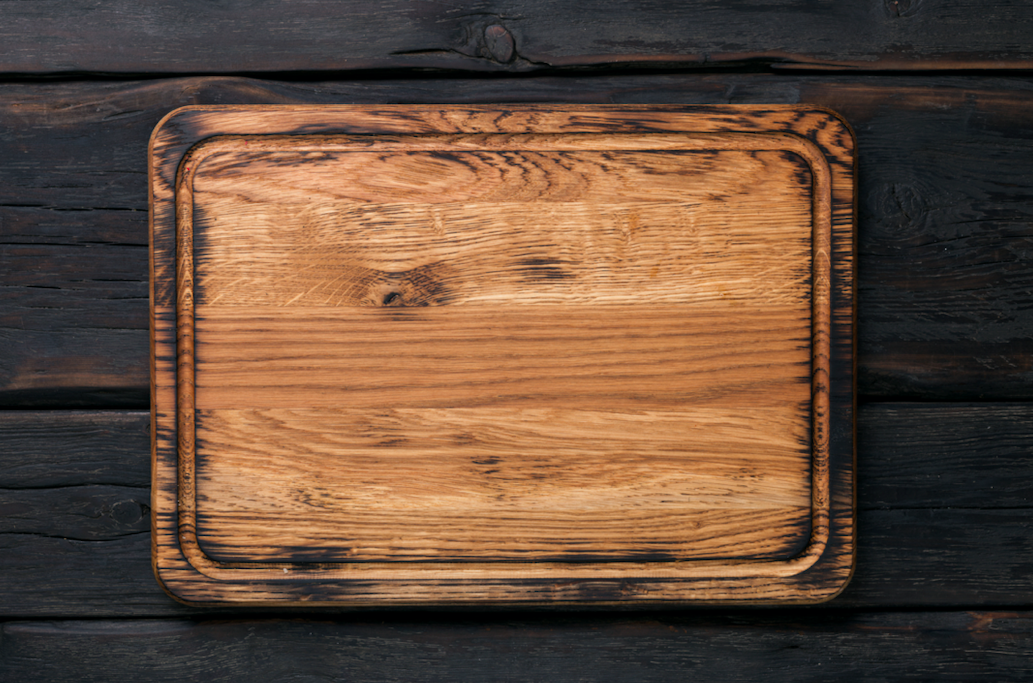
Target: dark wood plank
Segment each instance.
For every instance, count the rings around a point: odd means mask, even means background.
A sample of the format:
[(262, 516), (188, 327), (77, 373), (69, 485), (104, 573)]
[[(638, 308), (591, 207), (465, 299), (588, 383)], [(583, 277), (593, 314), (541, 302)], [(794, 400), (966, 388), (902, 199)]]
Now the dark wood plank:
[(60, 527), (47, 532), (20, 532), (0, 533), (0, 592), (4, 617), (71, 616), (163, 616), (191, 613), (189, 609), (166, 595), (156, 581), (150, 563), (150, 535), (148, 531), (106, 539), (80, 540), (63, 538)]
[(954, 81), (951, 87), (924, 88), (912, 83), (897, 89), (884, 84), (816, 83), (802, 87), (806, 97), (816, 97), (845, 114), (858, 131), (861, 184), (859, 195), (859, 388), (867, 396), (954, 400), (1029, 399), (1033, 394), (1033, 271), (1027, 266), (1033, 249), (1033, 126), (1027, 113), (1033, 104), (1033, 91), (1014, 92), (1015, 100), (988, 82)]
[(734, 681), (925, 680), (950, 681), (1026, 681), (1033, 675), (1033, 613), (1023, 611), (919, 613), (911, 612), (871, 613), (782, 611), (776, 614), (649, 614), (639, 617), (600, 614), (562, 617), (478, 615), (389, 619), (188, 621), (174, 620), (7, 622), (2, 628), (0, 675), (20, 682), (141, 680), (178, 682), (184, 680), (252, 681), (258, 670), (264, 680), (370, 681), (545, 680), (613, 681), (678, 680)]
[(1025, 509), (1033, 505), (1033, 404), (973, 404), (969, 405), (889, 403), (862, 405), (858, 414), (859, 504), (869, 510), (953, 508), (988, 509)]
[(858, 564), (854, 581), (837, 602), (842, 605), (890, 604), (894, 605), (977, 604), (992, 594), (999, 604), (1029, 604), (1033, 596), (1029, 589), (1033, 572), (1033, 435), (1033, 404), (946, 405), (901, 403), (863, 406), (858, 415), (858, 455), (859, 485)]
[(842, 606), (1021, 606), (1033, 606), (1033, 509), (1028, 507), (1010, 510), (922, 509), (918, 510), (867, 510), (858, 513), (858, 559), (854, 579), (835, 604)]
[(1026, 267), (1033, 245), (1033, 132), (1028, 113), (1033, 104), (1033, 86), (1027, 79), (811, 77), (728, 75), (485, 80), (437, 79), (292, 84), (225, 78), (0, 86), (0, 126), (11, 132), (0, 139), (0, 253), (0, 334), (6, 349), (0, 360), (0, 406), (147, 406), (146, 233), (146, 146), (151, 129), (163, 115), (177, 106), (202, 103), (465, 102), (536, 101), (564, 102), (809, 103), (836, 108), (856, 127), (859, 149), (859, 391), (869, 397), (958, 399), (1033, 399), (1033, 271)]
[(5, 388), (0, 394), (0, 407), (84, 407), (99, 406), (122, 407), (142, 407), (147, 405), (147, 358), (141, 356), (141, 349), (147, 349), (147, 330), (59, 329), (48, 331), (16, 329), (0, 330), (0, 339), (5, 344), (4, 354), (0, 359), (0, 377)]
[(150, 485), (150, 414), (142, 411), (2, 411), (0, 419), (0, 489), (51, 488), (96, 485), (107, 485), (127, 487), (146, 487)]
[[(866, 405), (859, 413), (858, 568), (845, 593), (821, 609), (911, 606), (982, 608), (1033, 605), (1033, 457), (1033, 406), (1015, 404), (961, 405)], [(138, 412), (25, 412), (0, 414), (0, 504), (21, 503), (22, 515), (5, 521), (0, 538), (0, 614), (5, 617), (164, 616), (197, 612), (172, 601), (157, 585), (150, 564), (150, 540), (144, 523), (135, 516), (147, 504), (146, 489), (135, 489), (150, 467), (145, 432), (148, 416)]]
[(0, 494), (0, 536), (7, 533), (45, 536), (57, 530), (62, 540), (107, 540), (124, 536), (150, 532), (150, 491), (146, 488), (89, 485), (66, 488), (43, 489), (3, 490)]
[(418, 68), (519, 72), (546, 68), (617, 64), (701, 66), (758, 61), (782, 66), (837, 67), (875, 69), (1028, 68), (1033, 62), (1028, 28), (1033, 9), (1021, 0), (999, 0), (990, 8), (973, 0), (881, 0), (865, 3), (771, 3), (755, 0), (719, 3), (703, 0), (676, 3), (600, 2), (559, 5), (538, 0), (467, 3), (384, 1), (372, 8), (358, 1), (315, 0), (301, 7), (283, 0), (255, 5), (236, 0), (213, 5), (196, 0), (174, 4), (120, 0), (96, 6), (56, 0), (6, 6), (0, 39), (5, 45), (0, 71), (22, 73), (87, 72), (254, 72)]
[(0, 362), (0, 383), (4, 388), (0, 405), (27, 407), (36, 404), (134, 406), (146, 405), (147, 395), (139, 383), (126, 380), (147, 376), (149, 366), (139, 350), (147, 344), (146, 318), (148, 307), (147, 281), (141, 269), (147, 262), (146, 234), (139, 234), (140, 221), (146, 221), (146, 212), (100, 210), (90, 211), (62, 211), (6, 207), (0, 208), (0, 335), (4, 335), (6, 362)]

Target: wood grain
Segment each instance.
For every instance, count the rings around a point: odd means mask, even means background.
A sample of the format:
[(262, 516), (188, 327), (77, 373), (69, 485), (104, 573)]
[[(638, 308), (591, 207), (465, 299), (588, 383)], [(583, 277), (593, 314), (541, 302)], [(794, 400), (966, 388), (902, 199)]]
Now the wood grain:
[(824, 76), (784, 77), (726, 73), (694, 76), (662, 75), (512, 79), (403, 79), (355, 82), (291, 83), (235, 78), (201, 78), (122, 81), (11, 83), (0, 85), (0, 120), (13, 134), (0, 140), (0, 151), (8, 162), (0, 166), (0, 326), (5, 346), (0, 358), (0, 405), (13, 407), (148, 406), (145, 140), (162, 115), (181, 104), (222, 102), (547, 101), (810, 103), (833, 107), (857, 127), (859, 149), (858, 244), (860, 268), (859, 394), (870, 399), (906, 397), (915, 400), (1022, 400), (1030, 396), (1030, 271), (1024, 264), (1033, 243), (1029, 226), (1031, 141), (1026, 120), (1033, 96), (1026, 80), (939, 75), (923, 77)]
[(494, 308), (451, 306), (421, 308), (199, 307), (195, 330), (197, 378), (193, 386), (196, 409), (341, 407), (346, 408), (462, 407), (507, 404), (515, 406), (669, 407), (694, 403), (729, 408), (797, 406), (810, 400), (809, 318), (801, 311), (682, 304), (678, 306), (513, 306)]
[[(1033, 604), (1033, 587), (1028, 580), (1033, 554), (1029, 509), (1033, 500), (1030, 445), (1033, 434), (1033, 407), (1023, 404), (863, 404), (858, 413), (858, 518), (863, 530), (856, 574), (845, 592), (814, 617), (825, 621), (827, 611), (842, 606), (858, 612), (910, 605), (917, 608), (999, 609)], [(0, 613), (5, 618), (165, 617), (211, 612), (213, 608), (187, 608), (166, 595), (152, 577), (149, 533), (123, 534), (127, 530), (99, 517), (96, 521), (52, 514), (54, 503), (74, 492), (89, 493), (91, 509), (100, 511), (114, 487), (139, 487), (149, 476), (148, 438), (149, 414), (137, 411), (9, 411), (0, 416), (0, 501), (10, 489), (24, 491), (25, 512), (0, 539), (0, 593), (5, 596)], [(422, 614), (412, 617), (430, 631), (445, 628), (452, 616)], [(98, 534), (78, 540), (69, 536), (85, 524)], [(611, 623), (615, 617), (596, 613), (588, 618), (596, 625)], [(147, 504), (148, 490), (138, 488), (131, 499)]]
[[(0, 103), (0, 349), (0, 435), (0, 505), (9, 511), (0, 540), (0, 615), (37, 621), (1, 625), (0, 680), (253, 680), (257, 668), (268, 678), (338, 680), (684, 680), (687, 673), (709, 680), (1029, 680), (1032, 561), (1029, 405), (955, 402), (1030, 399), (1033, 386), (1032, 268), (1030, 79), (1010, 69), (1029, 60), (1029, 4), (1007, 0), (975, 5), (968, 0), (876, 0), (870, 3), (724, 3), (467, 6), (425, 3), (363, 8), (317, 3), (206, 4), (4, 4)], [(265, 612), (198, 621), (213, 609), (181, 606), (159, 590), (149, 567), (150, 536), (124, 514), (147, 504), (147, 415), (109, 409), (147, 406), (146, 140), (160, 117), (181, 104), (262, 103), (520, 103), (814, 104), (839, 110), (858, 132), (859, 368), (859, 562), (853, 583), (831, 606), (814, 610), (553, 614), (427, 611), (300, 619), (299, 607), (279, 621)], [(529, 78), (462, 78), (419, 71), (426, 66), (499, 72), (541, 70)], [(224, 71), (306, 69), (247, 78), (155, 78), (159, 74)], [(375, 62), (416, 70), (354, 73), (355, 79), (317, 82)], [(835, 65), (842, 71), (779, 77), (784, 67)], [(38, 622), (40, 618), (122, 617), (119, 621)], [(125, 617), (193, 615), (193, 621), (139, 621)], [(109, 408), (92, 414), (25, 408)], [(889, 76), (878, 69), (926, 69)], [(936, 403), (871, 403), (890, 398)]]
[(708, 681), (767, 681), (773, 671), (790, 680), (859, 680), (1026, 681), (1033, 673), (1028, 653), (1033, 641), (1033, 613), (1020, 610), (924, 612), (782, 612), (777, 613), (609, 615), (459, 615), (429, 623), (426, 616), (276, 619), (16, 621), (4, 624), (0, 653), (12, 678), (30, 683), (66, 680), (73, 660), (77, 677), (94, 682), (128, 675), (155, 681), (180, 681), (184, 676), (229, 681), (252, 681), (256, 664), (272, 679), (306, 678), (330, 681), (448, 681), (504, 678), (515, 681), (568, 680), (675, 680), (687, 670)]
[[(1025, 473), (1027, 467), (1033, 466), (1033, 405), (1019, 403), (946, 404), (883, 403), (861, 407), (858, 417), (858, 444), (867, 454), (862, 465), (868, 473), (864, 482), (861, 506), (876, 509), (966, 508), (970, 509), (1025, 508), (1033, 504), (1033, 481)], [(917, 438), (922, 439), (922, 448), (915, 447)]]
[[(918, 510), (896, 509), (858, 511), (861, 531), (857, 570), (845, 592), (820, 609), (893, 610), (905, 605), (917, 609), (1004, 609), (1033, 604), (1033, 590), (1028, 579), (1033, 563), (1033, 543), (1029, 531), (1030, 505), (1018, 509), (928, 508)], [(86, 540), (66, 539), (64, 528), (39, 504), (32, 507), (41, 514), (34, 533), (5, 533), (0, 538), (0, 589), (5, 597), (1, 612), (5, 618), (122, 618), (165, 617), (218, 612), (242, 612), (240, 605), (219, 608), (183, 605), (169, 597), (155, 580), (150, 560), (151, 540), (147, 532)], [(543, 603), (556, 593), (554, 582), (545, 582), (538, 585)], [(422, 613), (429, 629), (450, 616)], [(1001, 479), (991, 468), (989, 476), (978, 484), (988, 489)], [(146, 503), (146, 492), (136, 499)], [(594, 593), (586, 589), (581, 599)], [(916, 427), (914, 434), (928, 433)], [(448, 585), (439, 590), (447, 595)]]
[[(790, 111), (562, 109), (509, 110), (442, 108), (237, 109), (184, 110), (152, 138), (157, 554), (161, 579), (182, 597), (213, 594), (197, 572), (220, 581), (219, 600), (326, 602), (335, 594), (353, 603), (463, 599), (465, 582), (474, 600), (541, 600), (521, 579), (652, 577), (630, 592), (613, 583), (621, 598), (820, 599), (841, 588), (850, 568), (850, 442), (836, 436), (835, 487), (829, 481), (830, 373), (835, 370), (835, 425), (849, 414), (850, 312), (829, 307), (851, 302), (852, 144), (849, 132), (825, 112)], [(682, 442), (648, 474), (632, 474), (658, 455), (651, 431), (668, 431)], [(819, 561), (825, 551), (823, 589), (798, 589), (791, 579)], [(686, 592), (664, 578), (726, 578), (725, 584)], [(391, 438), (353, 449), (384, 418), (394, 425)], [(623, 440), (599, 440), (591, 425), (604, 422), (627, 431)], [(556, 428), (573, 442), (571, 456), (559, 457)], [(364, 136), (328, 134), (343, 124)], [(168, 458), (174, 428), (179, 464)], [(436, 439), (460, 444), (435, 453)], [(838, 275), (833, 283), (829, 263), (834, 249)], [(382, 581), (406, 580), (400, 593)], [(269, 136), (293, 128), (307, 136)]]
[[(344, 142), (327, 142), (319, 152), (240, 152), (214, 152), (205, 156), (193, 178), (196, 304), (375, 306), (559, 304), (683, 303), (725, 299), (735, 302), (788, 299), (807, 312), (811, 218), (811, 175), (804, 159), (787, 151), (552, 152), (332, 152)], [(651, 136), (607, 138), (596, 135), (580, 143), (598, 148), (664, 144)], [(510, 146), (578, 147), (579, 140), (515, 136)], [(686, 138), (666, 143), (680, 147), (728, 145), (730, 141)], [(785, 260), (769, 259), (772, 243), (785, 252)], [(437, 143), (442, 147), (470, 145), (457, 138)], [(706, 258), (717, 250), (724, 258)]]
[[(789, 558), (805, 546), (811, 529), (807, 426), (809, 391), (811, 172), (804, 159), (787, 151), (718, 149), (748, 142), (732, 137), (601, 136), (597, 134), (316, 139), (254, 137), (207, 144), (191, 161), (194, 226), (195, 406), (226, 422), (225, 408), (294, 407), (275, 421), (252, 421), (234, 443), (198, 424), (198, 542), (208, 556), (224, 561), (491, 560), (577, 560), (714, 557), (733, 549), (735, 558)], [(633, 425), (612, 406), (676, 406), (688, 403), (789, 406), (773, 419), (758, 417), (745, 436), (709, 446), (706, 413), (640, 414), (636, 432), (672, 430), (684, 440), (681, 473), (630, 482), (614, 461), (625, 453), (597, 440), (576, 442), (612, 413), (615, 425)], [(304, 409), (320, 406), (366, 408), (359, 421), (378, 420), (384, 411), (435, 405), (447, 410), (422, 415), (461, 423), (458, 433), (481, 443), (429, 456), (404, 419), (394, 426), (401, 459), (377, 464), (379, 447), (342, 458), (355, 421)], [(798, 490), (789, 503), (724, 483), (741, 472), (694, 467), (692, 461), (714, 451), (796, 461), (795, 474), (782, 487)], [(573, 451), (547, 468), (551, 485), (522, 494), (520, 480), (543, 478), (541, 458), (522, 441), (482, 437), (493, 426), (513, 421), (533, 443), (543, 421), (560, 421), (575, 438)], [(313, 462), (284, 468), (269, 457), (288, 438)], [(467, 459), (490, 459), (509, 457), (511, 471), (486, 483), (483, 468), (465, 469)], [(337, 448), (309, 449), (314, 426), (336, 434)], [(776, 426), (789, 427), (788, 447), (754, 443)], [(519, 408), (551, 404), (579, 408), (545, 415)], [(778, 264), (765, 257), (770, 240), (786, 251)], [(511, 409), (448, 411), (449, 407), (501, 405)], [(739, 310), (769, 290), (761, 310)], [(267, 497), (241, 496), (247, 480)], [(730, 502), (708, 506), (708, 487)], [(252, 458), (223, 459), (242, 444)], [(727, 361), (729, 344), (741, 351)]]
[[(292, 308), (289, 321), (272, 309), (215, 306), (199, 317), (197, 364), (199, 540), (217, 558), (376, 559), (431, 557), (588, 557), (634, 555), (706, 556), (739, 544), (746, 556), (776, 554), (808, 537), (810, 508), (809, 355), (806, 317), (737, 308), (737, 316), (705, 315), (691, 307), (531, 306), (485, 311), (478, 306), (372, 309)], [(773, 510), (781, 504), (781, 524), (769, 516), (718, 524), (713, 509)], [(378, 537), (393, 549), (368, 548)], [(397, 527), (407, 528), (410, 540), (402, 542)], [(409, 314), (384, 319), (384, 310)], [(536, 551), (537, 536), (549, 539)], [(404, 510), (390, 511), (402, 499)]]
[(805, 409), (789, 408), (618, 412), (535, 408), (513, 410), (509, 406), (494, 409), (290, 410), (202, 411), (198, 419), (198, 540), (208, 556), (221, 561), (502, 560), (576, 560), (734, 557), (786, 559), (800, 551), (810, 535), (810, 458)]
[(4, 490), (0, 504), (0, 534), (47, 534), (57, 528), (61, 528), (62, 538), (68, 540), (108, 540), (123, 536), (143, 533), (148, 530), (150, 519), (149, 496), (145, 487), (87, 485), (75, 487), (71, 490), (61, 488)]
[(908, 69), (1022, 69), (1033, 63), (1026, 29), (1033, 16), (1023, 0), (999, 0), (990, 7), (972, 0), (885, 0), (870, 3), (773, 5), (759, 0), (719, 3), (697, 0), (668, 4), (621, 1), (580, 3), (569, 7), (533, 0), (416, 4), (402, 0), (382, 0), (373, 12), (364, 3), (315, 0), (300, 8), (281, 0), (258, 6), (234, 0), (214, 6), (197, 0), (170, 6), (154, 0), (135, 2), (116, 0), (97, 7), (82, 7), (68, 0), (43, 0), (29, 5), (17, 4), (7, 11), (0, 38), (8, 48), (0, 61), (0, 71), (17, 73), (90, 72), (113, 73), (275, 73), (394, 69), (456, 69), (502, 73), (591, 66), (733, 67), (759, 63), (772, 66), (877, 70)]
[(110, 485), (148, 487), (150, 483), (150, 464), (148, 460), (150, 430), (149, 415), (141, 411), (21, 411), (0, 411), (0, 488), (9, 489), (29, 488), (40, 489), (87, 485)]

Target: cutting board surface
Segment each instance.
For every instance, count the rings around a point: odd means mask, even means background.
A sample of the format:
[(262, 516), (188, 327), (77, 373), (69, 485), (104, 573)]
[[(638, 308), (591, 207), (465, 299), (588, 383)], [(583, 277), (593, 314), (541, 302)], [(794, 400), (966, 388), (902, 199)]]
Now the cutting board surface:
[[(852, 137), (837, 117), (807, 109), (530, 108), (506, 111), (435, 108), (190, 108), (171, 115), (152, 139), (156, 568), (166, 588), (182, 599), (204, 602), (358, 604), (490, 602), (804, 601), (822, 599), (841, 589), (852, 567), (852, 439), (829, 444), (830, 430), (851, 418)], [(836, 343), (848, 353), (833, 370)]]

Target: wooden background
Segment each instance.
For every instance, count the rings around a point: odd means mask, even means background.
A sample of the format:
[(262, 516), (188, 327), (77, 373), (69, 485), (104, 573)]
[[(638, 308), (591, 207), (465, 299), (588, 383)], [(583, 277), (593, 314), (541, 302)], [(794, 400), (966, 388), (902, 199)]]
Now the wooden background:
[[(774, 3), (761, 0), (587, 3), (406, 1), (285, 3), (114, 1), (97, 5), (50, 0), (0, 6), (0, 680), (488, 680), (1008, 680), (1033, 679), (1033, 73), (1033, 5), (1023, 0), (863, 0), (847, 3)], [(150, 569), (146, 145), (151, 129), (166, 112), (185, 103), (808, 103), (835, 108), (855, 127), (859, 146), (859, 254), (858, 567), (852, 585), (834, 602), (817, 608), (642, 611), (502, 611), (224, 612), (183, 607), (161, 592)]]

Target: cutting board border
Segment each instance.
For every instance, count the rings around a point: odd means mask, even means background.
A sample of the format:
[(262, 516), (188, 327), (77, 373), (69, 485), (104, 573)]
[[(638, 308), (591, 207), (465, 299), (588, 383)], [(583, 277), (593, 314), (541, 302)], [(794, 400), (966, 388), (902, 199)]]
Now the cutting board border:
[[(830, 599), (846, 586), (854, 567), (854, 277), (856, 177), (855, 140), (851, 129), (834, 111), (806, 106), (396, 106), (196, 106), (174, 110), (156, 128), (149, 145), (151, 241), (152, 439), (152, 560), (159, 582), (176, 599), (193, 604), (346, 606), (437, 604), (635, 605), (813, 603)], [(704, 560), (673, 562), (514, 562), (220, 563), (208, 558), (197, 544), (194, 485), (192, 176), (206, 155), (247, 140), (251, 151), (286, 141), (369, 149), (370, 142), (393, 149), (441, 149), (441, 136), (469, 135), (467, 149), (505, 149), (511, 136), (539, 139), (543, 150), (562, 150), (562, 136), (600, 134), (618, 135), (641, 148), (713, 147), (788, 150), (804, 158), (813, 176), (812, 381), (812, 535), (802, 553), (788, 560)]]

